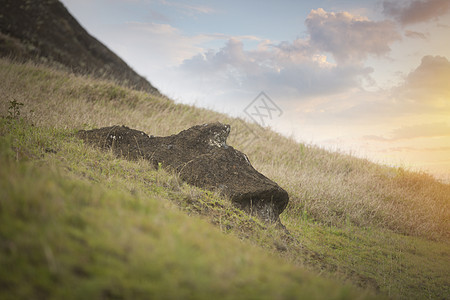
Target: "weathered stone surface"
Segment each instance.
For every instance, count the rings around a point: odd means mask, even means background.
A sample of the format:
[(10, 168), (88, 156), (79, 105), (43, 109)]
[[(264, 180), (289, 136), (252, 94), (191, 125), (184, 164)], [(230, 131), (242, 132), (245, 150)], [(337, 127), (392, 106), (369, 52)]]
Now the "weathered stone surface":
[(230, 197), (235, 205), (249, 213), (257, 216), (267, 222), (279, 222), (279, 215), (286, 208), (289, 198), (287, 192), (253, 168), (247, 156), (243, 153), (225, 144), (230, 131), (230, 126), (219, 123), (196, 125), (173, 136), (161, 137), (148, 136), (146, 133), (123, 126), (116, 126), (79, 132), (78, 136), (87, 142), (105, 149), (112, 149), (117, 155), (126, 157), (130, 159), (143, 158), (152, 162), (155, 167), (161, 166), (176, 171), (181, 179), (192, 185), (212, 190), (219, 190), (224, 194)]

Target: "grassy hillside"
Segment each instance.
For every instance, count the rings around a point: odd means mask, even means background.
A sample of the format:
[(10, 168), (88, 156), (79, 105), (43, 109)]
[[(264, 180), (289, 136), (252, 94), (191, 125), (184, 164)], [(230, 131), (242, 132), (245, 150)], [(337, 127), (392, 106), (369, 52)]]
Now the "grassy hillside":
[[(378, 165), (346, 155), (328, 152), (309, 145), (299, 144), (271, 131), (207, 110), (176, 104), (166, 98), (153, 96), (87, 77), (80, 77), (29, 64), (18, 64), (0, 60), (0, 115), (14, 114), (10, 101), (24, 103), (18, 108), (24, 121), (1, 119), (0, 224), (0, 289), (13, 297), (27, 298), (31, 295), (59, 297), (133, 298), (146, 295), (171, 298), (205, 298), (211, 295), (235, 299), (237, 295), (248, 298), (285, 298), (309, 295), (316, 298), (369, 298), (372, 292), (397, 298), (444, 298), (449, 296), (450, 240), (450, 186), (438, 182), (428, 175)], [(144, 161), (128, 162), (87, 146), (72, 136), (76, 130), (122, 124), (155, 135), (169, 135), (196, 124), (219, 121), (233, 125), (228, 144), (246, 152), (254, 167), (289, 191), (291, 202), (281, 217), (290, 234), (266, 226), (231, 207), (228, 201), (211, 192), (194, 188), (180, 182), (176, 175), (153, 169)]]

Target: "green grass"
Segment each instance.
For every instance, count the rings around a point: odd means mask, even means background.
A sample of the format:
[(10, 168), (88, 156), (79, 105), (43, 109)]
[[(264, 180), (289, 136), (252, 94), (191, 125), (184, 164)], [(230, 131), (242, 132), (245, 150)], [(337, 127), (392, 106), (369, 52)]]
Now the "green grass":
[[(9, 116), (11, 101), (24, 103), (17, 118), (0, 120), (0, 298), (113, 298), (268, 298), (366, 298), (375, 293), (403, 299), (444, 299), (449, 296), (450, 243), (450, 186), (438, 182), (428, 175), (379, 165), (347, 155), (331, 153), (310, 145), (299, 144), (269, 130), (207, 110), (174, 103), (168, 99), (126, 89), (111, 83), (73, 75), (30, 64), (17, 64), (0, 59), (0, 116)], [(127, 161), (85, 145), (73, 136), (75, 130), (122, 124), (156, 135), (174, 134), (195, 124), (218, 121), (232, 125), (229, 144), (247, 153), (254, 167), (289, 191), (291, 202), (281, 217), (290, 234), (265, 225), (232, 207), (229, 201), (214, 193), (186, 185), (174, 174), (154, 169), (145, 161)], [(247, 127), (259, 135), (255, 139)]]
[[(363, 298), (364, 294), (313, 275), (297, 267), (292, 266), (233, 236), (223, 234), (214, 226), (197, 217), (190, 217), (176, 209), (171, 199), (196, 196), (198, 202), (213, 202), (223, 207), (223, 213), (236, 213), (213, 194), (172, 181), (177, 179), (163, 171), (155, 171), (145, 161), (129, 162), (87, 147), (72, 137), (71, 131), (36, 128), (21, 122), (2, 119), (0, 123), (1, 140), (0, 223), (1, 252), (0, 259), (0, 282), (2, 299), (33, 298), (71, 298), (75, 299), (112, 298), (134, 298), (210, 299), (214, 297), (229, 299), (245, 298), (262, 299), (290, 298), (294, 297), (348, 299), (355, 297)], [(242, 222), (253, 220), (241, 214)]]
[(23, 114), (39, 126), (69, 129), (87, 129), (122, 124), (157, 136), (171, 135), (197, 124), (219, 121), (231, 124), (229, 144), (247, 154), (255, 168), (278, 183), (289, 192), (291, 201), (286, 213), (293, 221), (305, 211), (318, 222), (327, 225), (344, 226), (349, 222), (358, 226), (372, 226), (389, 229), (402, 234), (415, 235), (437, 240), (443, 239), (450, 240), (450, 185), (441, 183), (426, 174), (410, 172), (404, 169), (382, 166), (352, 156), (329, 152), (310, 145), (299, 144), (267, 129), (243, 122), (212, 111), (174, 103), (169, 99), (127, 89), (110, 82), (94, 80), (88, 77), (80, 77), (29, 64), (19, 65), (0, 59), (0, 86), (4, 94), (0, 107), (0, 112), (6, 115), (10, 100), (24, 103)]

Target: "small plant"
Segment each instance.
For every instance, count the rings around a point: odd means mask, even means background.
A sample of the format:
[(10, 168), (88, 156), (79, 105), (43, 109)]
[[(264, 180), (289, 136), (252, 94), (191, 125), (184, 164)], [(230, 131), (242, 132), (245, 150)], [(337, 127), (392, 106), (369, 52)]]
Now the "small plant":
[(14, 99), (15, 100), (10, 101), (10, 105), (8, 109), (8, 114), (9, 114), (7, 118), (10, 119), (17, 119), (19, 118), (21, 113), (20, 111), (20, 107), (24, 105), (23, 103), (19, 102)]

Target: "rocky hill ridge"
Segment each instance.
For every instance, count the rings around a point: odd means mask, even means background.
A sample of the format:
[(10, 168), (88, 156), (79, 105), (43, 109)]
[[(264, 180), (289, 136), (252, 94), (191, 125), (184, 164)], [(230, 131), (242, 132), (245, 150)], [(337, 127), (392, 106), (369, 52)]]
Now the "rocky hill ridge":
[(12, 57), (19, 60), (33, 60), (59, 66), (68, 69), (77, 74), (91, 74), (96, 77), (109, 79), (117, 81), (123, 85), (155, 94), (160, 92), (144, 78), (131, 69), (124, 61), (86, 31), (68, 11), (60, 1), (56, 0), (2, 0), (0, 7), (0, 56)]

